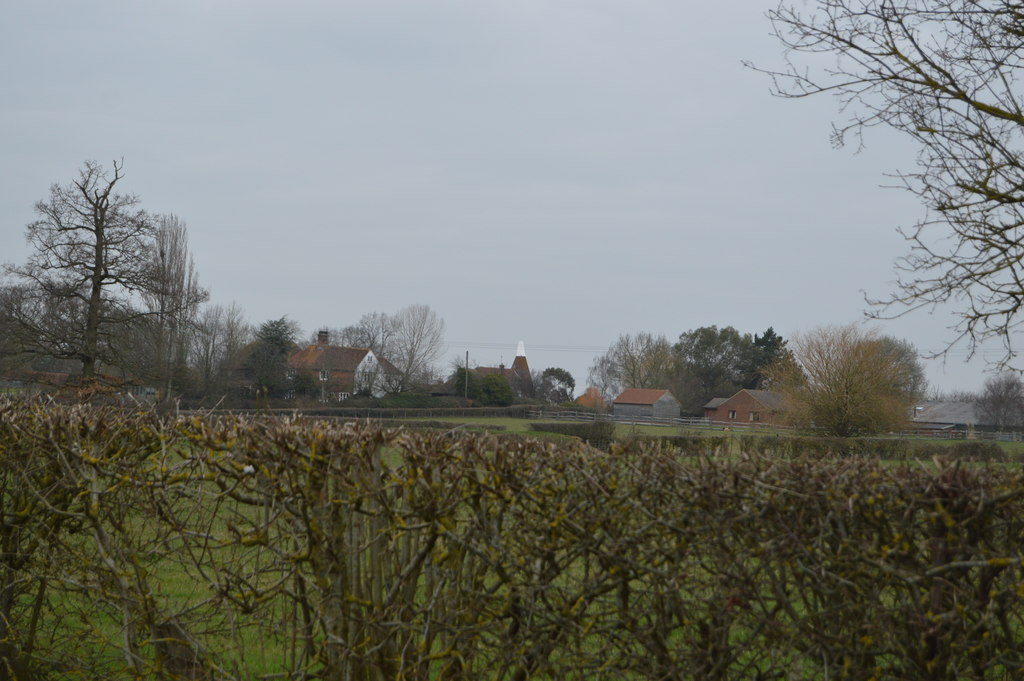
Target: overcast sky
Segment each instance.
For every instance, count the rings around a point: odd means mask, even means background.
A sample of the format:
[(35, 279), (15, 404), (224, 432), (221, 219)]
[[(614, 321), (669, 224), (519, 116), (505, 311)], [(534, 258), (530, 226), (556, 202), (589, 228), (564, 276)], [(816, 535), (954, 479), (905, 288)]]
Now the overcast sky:
[[(228, 0), (140, 1), (6, 0), (0, 15), (0, 262), (25, 260), (24, 228), (52, 182), (68, 183), (86, 160), (125, 160), (123, 185), (151, 212), (176, 214), (186, 222), (199, 274), (216, 303), (238, 302), (253, 324), (286, 315), (307, 330), (353, 324), (365, 313), (427, 303), (447, 322), (447, 360), (465, 355), (484, 365), (511, 361), (518, 340), (525, 341), (531, 368), (565, 367), (583, 388), (590, 363), (621, 333), (661, 332), (673, 340), (683, 331), (712, 324), (760, 334), (770, 325), (783, 336), (864, 318), (864, 294), (881, 297), (891, 290), (894, 260), (908, 251), (896, 228), (911, 226), (924, 212), (912, 195), (885, 188), (887, 172), (912, 168), (915, 151), (904, 139), (876, 130), (862, 151), (830, 147), (830, 125), (841, 119), (834, 101), (773, 99), (766, 78), (741, 64), (780, 65), (781, 53), (764, 15), (773, 1), (686, 3), (673, 0), (355, 0), (275, 2)], [(879, 324), (881, 330), (931, 352), (943, 348), (952, 319), (941, 311)], [(983, 361), (966, 364), (961, 350), (928, 365), (930, 382), (941, 389), (978, 389), (984, 380)]]

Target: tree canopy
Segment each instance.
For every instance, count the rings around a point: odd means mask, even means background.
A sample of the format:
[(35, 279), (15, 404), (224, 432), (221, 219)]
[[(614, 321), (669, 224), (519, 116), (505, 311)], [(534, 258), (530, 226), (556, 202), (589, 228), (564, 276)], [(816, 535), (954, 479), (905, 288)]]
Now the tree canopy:
[(268, 320), (259, 326), (256, 332), (256, 340), (251, 350), (247, 364), (257, 388), (265, 391), (272, 397), (280, 396), (287, 388), (287, 357), (296, 349), (295, 342), (298, 335), (298, 328), (294, 322), (284, 316), (277, 319)]
[(622, 334), (603, 356), (596, 357), (589, 375), (590, 384), (599, 388), (605, 400), (610, 402), (625, 388), (655, 388), (672, 390), (686, 413), (699, 414), (704, 404), (714, 397), (727, 397), (744, 388), (764, 388), (766, 381), (766, 367), (790, 356), (787, 342), (770, 327), (762, 334), (743, 333), (731, 326), (720, 327), (711, 325), (682, 332), (674, 346), (665, 337), (648, 333)]
[(487, 374), (483, 378), (480, 384), (480, 400), (484, 405), (493, 406), (507, 406), (512, 404), (515, 400), (515, 395), (507, 378), (501, 374)]
[(573, 400), (576, 383), (571, 373), (564, 369), (557, 367), (550, 367), (541, 372), (539, 380), (534, 380), (537, 386), (537, 396), (549, 404), (559, 404)]
[(904, 342), (852, 324), (844, 326), (822, 327), (795, 338), (792, 359), (784, 359), (768, 370), (773, 389), (783, 396), (787, 418), (795, 425), (814, 428), (831, 435), (846, 437), (898, 430), (907, 422), (914, 401), (919, 398), (924, 387), (920, 381), (922, 371), (916, 353)]

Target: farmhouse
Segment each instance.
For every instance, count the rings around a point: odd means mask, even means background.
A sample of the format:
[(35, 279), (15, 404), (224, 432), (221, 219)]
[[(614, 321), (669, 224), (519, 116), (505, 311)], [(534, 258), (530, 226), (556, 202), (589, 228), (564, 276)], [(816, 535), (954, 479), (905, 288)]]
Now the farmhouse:
[(636, 418), (678, 418), (680, 414), (680, 403), (668, 390), (652, 389), (627, 389), (616, 398), (613, 403), (613, 413), (615, 417)]
[(762, 423), (771, 424), (776, 423), (783, 410), (783, 398), (777, 393), (765, 390), (744, 389), (727, 398), (713, 398), (704, 407), (705, 418), (715, 422)]
[(319, 331), (316, 343), (292, 355), (288, 361), (288, 377), (294, 381), (302, 372), (313, 377), (320, 389), (320, 399), (324, 401), (342, 400), (359, 393), (380, 397), (396, 388), (400, 373), (387, 359), (377, 357), (370, 349), (330, 345), (328, 331)]

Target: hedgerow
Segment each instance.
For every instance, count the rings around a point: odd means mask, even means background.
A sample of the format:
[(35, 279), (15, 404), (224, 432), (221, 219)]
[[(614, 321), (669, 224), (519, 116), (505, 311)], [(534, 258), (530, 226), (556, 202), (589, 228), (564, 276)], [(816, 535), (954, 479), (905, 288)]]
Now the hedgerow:
[(597, 448), (606, 449), (615, 438), (615, 423), (610, 421), (590, 421), (586, 422), (538, 422), (530, 424), (531, 430), (539, 432), (554, 433), (576, 437)]
[(922, 440), (907, 438), (849, 438), (771, 435), (767, 436), (741, 436), (737, 438), (740, 451), (753, 455), (780, 455), (788, 457), (801, 456), (825, 458), (846, 456), (861, 457), (874, 457), (885, 460), (930, 460), (936, 457), (976, 461), (1007, 461), (1014, 460), (996, 442), (976, 440), (949, 442)]
[(730, 453), (730, 443), (728, 438), (711, 435), (707, 436), (691, 435), (632, 435), (624, 441), (633, 445), (644, 445), (652, 447), (661, 447), (668, 448), (688, 456), (713, 456)]
[(162, 419), (152, 414), (0, 401), (0, 656), (7, 678), (78, 678), (571, 679), (1005, 679), (1024, 674), (1024, 563), (1019, 542), (1024, 533), (1024, 481), (1018, 466), (962, 466), (950, 459), (910, 466), (882, 465), (876, 457), (788, 455), (767, 451), (736, 457), (681, 456), (680, 449), (637, 442), (613, 445), (607, 453), (586, 446), (390, 428), (359, 422), (239, 417)]

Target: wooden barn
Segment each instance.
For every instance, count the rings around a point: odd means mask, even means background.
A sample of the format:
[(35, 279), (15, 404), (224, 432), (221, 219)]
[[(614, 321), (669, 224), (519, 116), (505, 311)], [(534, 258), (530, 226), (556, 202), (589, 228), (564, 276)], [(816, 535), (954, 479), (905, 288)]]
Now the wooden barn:
[(627, 389), (616, 398), (613, 403), (613, 413), (615, 417), (632, 418), (680, 418), (680, 403), (668, 390), (652, 389)]

